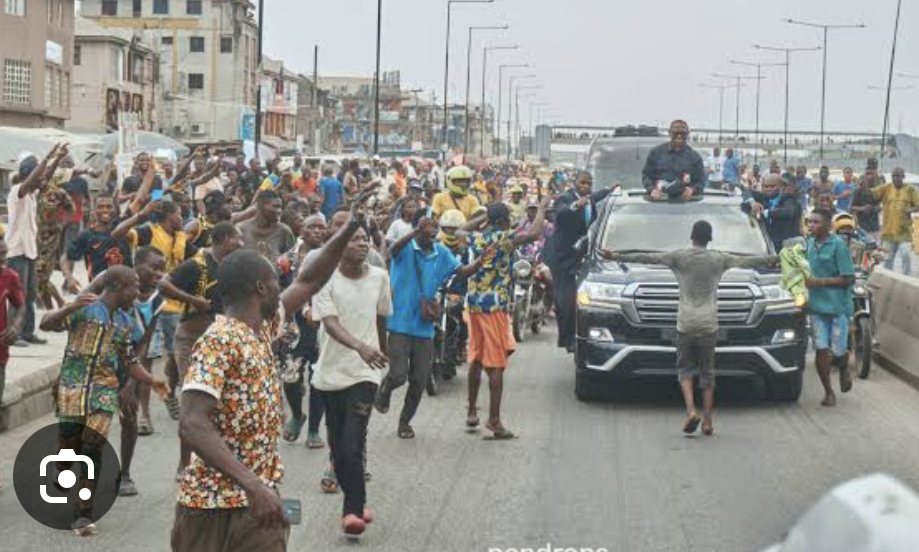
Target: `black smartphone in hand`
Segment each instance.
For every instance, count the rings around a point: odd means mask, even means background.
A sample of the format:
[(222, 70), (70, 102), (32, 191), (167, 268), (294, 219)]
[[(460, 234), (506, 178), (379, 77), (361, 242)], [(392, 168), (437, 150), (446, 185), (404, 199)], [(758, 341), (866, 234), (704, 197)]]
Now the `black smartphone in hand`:
[(298, 499), (283, 499), (283, 514), (286, 521), (291, 525), (297, 525), (301, 524), (302, 518), (302, 512), (301, 501)]

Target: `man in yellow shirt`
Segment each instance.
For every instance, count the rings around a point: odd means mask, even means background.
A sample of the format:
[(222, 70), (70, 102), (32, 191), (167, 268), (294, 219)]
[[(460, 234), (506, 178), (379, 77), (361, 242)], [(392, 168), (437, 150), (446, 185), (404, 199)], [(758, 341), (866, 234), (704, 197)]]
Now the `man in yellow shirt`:
[(521, 224), (527, 218), (527, 202), (523, 200), (524, 195), (523, 188), (518, 184), (514, 184), (509, 191), (511, 198), (505, 202), (510, 212), (511, 222), (511, 227), (515, 228)]
[(449, 170), (446, 175), (446, 190), (435, 195), (432, 203), (432, 207), (435, 218), (439, 219), (444, 212), (453, 209), (460, 211), (468, 221), (472, 219), (474, 211), (480, 206), (478, 199), (468, 193), (473, 179), (473, 173), (468, 167), (458, 166)]
[(919, 210), (919, 190), (914, 186), (905, 184), (905, 170), (898, 167), (892, 173), (892, 183), (885, 184), (872, 189), (873, 196), (882, 202), (882, 219), (881, 237), (884, 249), (889, 253), (885, 263), (885, 268), (893, 270), (897, 256), (903, 256), (902, 268), (904, 274), (911, 274), (911, 254), (910, 254), (912, 227), (911, 214)]

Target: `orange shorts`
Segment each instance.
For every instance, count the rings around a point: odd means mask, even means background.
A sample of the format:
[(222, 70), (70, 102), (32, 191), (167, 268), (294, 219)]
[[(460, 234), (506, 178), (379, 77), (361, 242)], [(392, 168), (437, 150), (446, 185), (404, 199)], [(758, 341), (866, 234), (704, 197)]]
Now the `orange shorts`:
[(514, 352), (516, 345), (513, 335), (509, 316), (504, 312), (494, 312), (490, 313), (468, 313), (469, 339), (468, 357), (470, 364), (478, 361), (483, 367), (502, 369), (506, 368), (509, 356)]

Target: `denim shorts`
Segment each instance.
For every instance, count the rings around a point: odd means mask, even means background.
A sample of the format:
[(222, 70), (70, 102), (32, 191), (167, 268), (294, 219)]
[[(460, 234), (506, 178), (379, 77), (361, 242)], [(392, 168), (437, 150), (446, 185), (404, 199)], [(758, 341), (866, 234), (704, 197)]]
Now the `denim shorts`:
[(158, 320), (158, 327), (156, 331), (159, 332), (162, 340), (163, 350), (167, 355), (172, 356), (175, 351), (174, 339), (176, 331), (180, 318), (180, 313), (160, 313)]
[(848, 348), (849, 317), (845, 315), (828, 315), (815, 313), (811, 315), (811, 319), (815, 349), (819, 351), (831, 349), (834, 356), (839, 357), (846, 356)]

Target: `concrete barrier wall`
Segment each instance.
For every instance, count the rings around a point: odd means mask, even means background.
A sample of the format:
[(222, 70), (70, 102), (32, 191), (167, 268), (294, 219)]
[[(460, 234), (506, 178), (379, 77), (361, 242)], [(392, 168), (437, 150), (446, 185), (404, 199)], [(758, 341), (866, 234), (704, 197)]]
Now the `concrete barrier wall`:
[(880, 346), (878, 353), (887, 364), (892, 366), (905, 378), (915, 385), (919, 386), (919, 279), (877, 268), (870, 278), (869, 285), (873, 293), (876, 319), (877, 336)]

